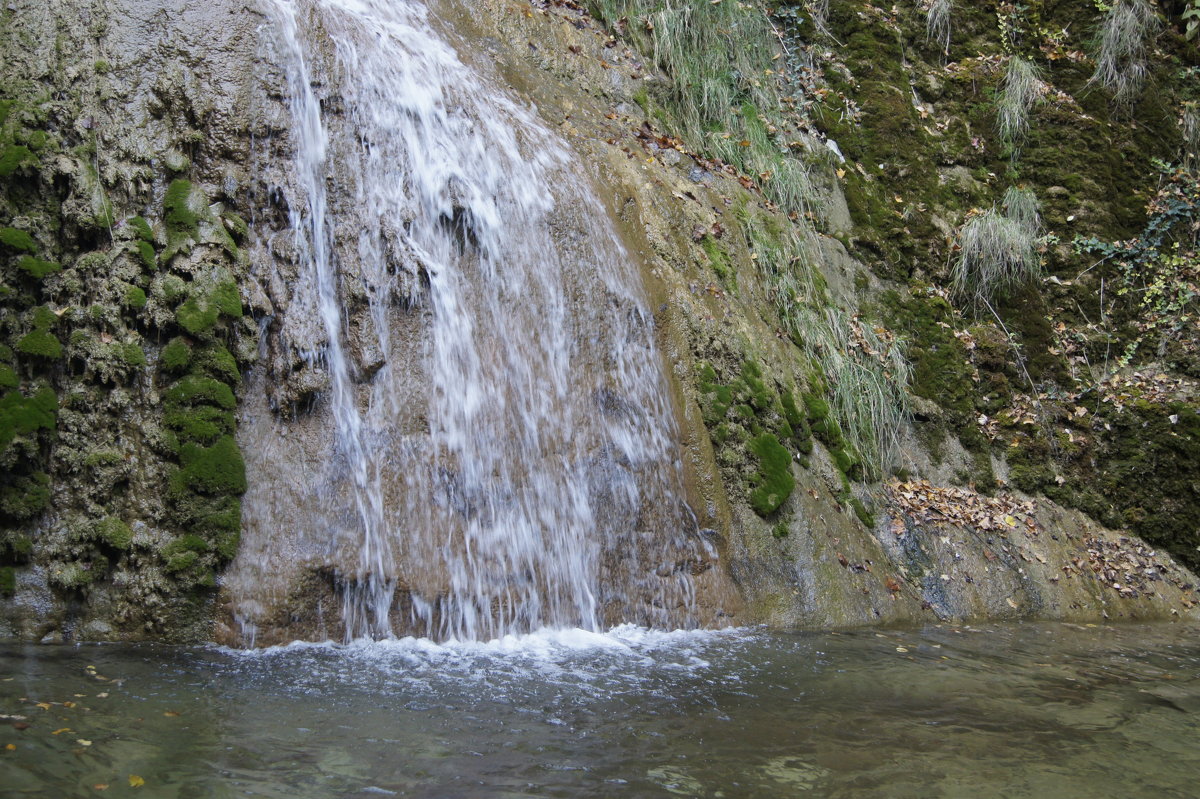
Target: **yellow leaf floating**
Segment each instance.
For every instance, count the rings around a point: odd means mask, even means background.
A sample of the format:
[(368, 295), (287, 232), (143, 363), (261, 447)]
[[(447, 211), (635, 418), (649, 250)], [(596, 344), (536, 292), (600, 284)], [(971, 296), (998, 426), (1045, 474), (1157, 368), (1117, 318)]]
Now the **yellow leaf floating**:
[(92, 741), (84, 739), (76, 739), (76, 743), (80, 744), (82, 746), (86, 747), (92, 745)]
[(104, 791), (110, 788), (108, 784), (101, 783), (97, 783), (92, 786), (94, 790), (99, 791)]
[(130, 786), (135, 788), (142, 787), (145, 783), (144, 779), (141, 776), (132, 774), (128, 776), (128, 781)]
[(53, 731), (51, 734), (56, 736), (66, 732), (71, 732), (70, 728), (60, 728), (60, 729)]
[(15, 751), (16, 749), (17, 748), (15, 744), (11, 743), (7, 744), (5, 748), (10, 751)]

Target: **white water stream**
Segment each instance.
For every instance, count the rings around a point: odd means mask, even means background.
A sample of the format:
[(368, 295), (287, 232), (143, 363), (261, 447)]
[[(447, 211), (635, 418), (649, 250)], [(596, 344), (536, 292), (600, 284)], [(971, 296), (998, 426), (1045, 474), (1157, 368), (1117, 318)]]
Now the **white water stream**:
[[(690, 563), (714, 555), (683, 500), (676, 426), (639, 274), (566, 146), (496, 85), (463, 64), (422, 3), (405, 0), (265, 0), (276, 54), (286, 73), (293, 164), (289, 219), (298, 270), (287, 315), (274, 321), (282, 341), (329, 375), (313, 411), (335, 427), (332, 440), (308, 482), (315, 495), (298, 516), (267, 477), (246, 498), (249, 535), (289, 535), (297, 524), (328, 544), (308, 565), (337, 573), (345, 637), (382, 637), (407, 631), (439, 638), (486, 639), (548, 627), (598, 628), (621, 621), (673, 627), (693, 623)], [(251, 544), (226, 585), (240, 622), (253, 630), (277, 550)], [(273, 422), (275, 434), (250, 443), (251, 481), (287, 455), (285, 420)], [(279, 481), (301, 479), (278, 467)]]

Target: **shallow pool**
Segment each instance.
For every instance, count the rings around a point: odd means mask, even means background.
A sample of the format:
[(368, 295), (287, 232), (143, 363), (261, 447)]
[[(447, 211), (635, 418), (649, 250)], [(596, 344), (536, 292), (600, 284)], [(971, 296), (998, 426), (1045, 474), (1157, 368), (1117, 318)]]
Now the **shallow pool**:
[(1200, 630), (1194, 626), (1088, 627), (1068, 624), (789, 634), (749, 630), (660, 633), (624, 627), (603, 635), (578, 631), (550, 632), (485, 644), (436, 644), (414, 639), (351, 646), (301, 645), (255, 652), (143, 645), (0, 645), (0, 789), (4, 797), (47, 796), (236, 797), (522, 797), (526, 796), (875, 797), (1196, 797), (1200, 791)]

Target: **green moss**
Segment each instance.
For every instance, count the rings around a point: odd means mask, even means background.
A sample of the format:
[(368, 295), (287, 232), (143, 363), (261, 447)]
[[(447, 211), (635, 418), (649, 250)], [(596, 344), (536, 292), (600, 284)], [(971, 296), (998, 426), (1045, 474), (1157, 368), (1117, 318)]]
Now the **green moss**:
[(193, 186), (189, 181), (177, 179), (170, 184), (164, 198), (164, 221), (167, 229), (168, 243), (167, 249), (172, 255), (189, 242), (199, 240), (199, 215), (194, 211)]
[(175, 337), (164, 348), (161, 355), (162, 364), (167, 370), (178, 373), (186, 370), (191, 362), (192, 352), (191, 346), (182, 337)]
[(169, 557), (165, 566), (166, 570), (171, 573), (178, 573), (186, 571), (194, 565), (200, 556), (194, 551), (183, 551)]
[(248, 234), (248, 224), (242, 217), (235, 213), (231, 212), (226, 212), (224, 218), (230, 228), (231, 234), (236, 242), (241, 243), (245, 239)]
[(139, 240), (151, 244), (154, 242), (154, 233), (148, 221), (143, 216), (137, 216), (129, 219), (129, 224), (135, 232)]
[(752, 509), (761, 516), (765, 517), (774, 512), (790, 497), (795, 485), (790, 469), (792, 457), (788, 450), (782, 446), (775, 436), (766, 432), (753, 439), (748, 448), (759, 458), (759, 468), (752, 482), (753, 486), (749, 499)]
[(62, 354), (62, 346), (60, 341), (52, 334), (44, 330), (36, 329), (23, 336), (17, 343), (18, 351), (31, 356), (53, 360), (60, 358)]
[(22, 270), (34, 278), (39, 280), (49, 275), (60, 271), (61, 267), (58, 263), (41, 260), (28, 255), (20, 257), (17, 265)]
[(193, 283), (190, 289), (188, 299), (176, 309), (176, 322), (188, 333), (197, 336), (209, 333), (216, 324), (222, 315), (232, 318), (240, 318), (242, 314), (240, 294), (236, 282), (223, 269), (212, 284)]
[(786, 523), (780, 522), (773, 527), (771, 532), (773, 537), (780, 540), (789, 536), (790, 530)]
[(803, 397), (809, 421), (811, 423), (821, 422), (829, 417), (830, 411), (827, 401), (820, 397), (813, 394), (805, 394)]
[(27, 165), (36, 167), (41, 165), (38, 158), (28, 147), (21, 145), (9, 145), (0, 152), (0, 177), (7, 178), (23, 166)]
[(29, 521), (44, 512), (49, 506), (51, 497), (49, 476), (41, 472), (36, 472), (30, 475), (24, 475), (13, 477), (0, 486), (0, 514), (18, 522)]
[(875, 517), (871, 514), (863, 503), (856, 497), (851, 496), (848, 501), (856, 516), (866, 527), (871, 528), (875, 527)]
[(223, 382), (212, 378), (189, 374), (173, 386), (166, 394), (166, 399), (169, 404), (177, 406), (192, 406), (204, 404), (211, 404), (232, 411), (236, 406), (236, 399), (231, 388)]
[(240, 384), (241, 376), (236, 360), (226, 347), (219, 344), (214, 344), (196, 351), (193, 358), (194, 371), (198, 372), (233, 386)]
[(119, 346), (120, 357), (126, 365), (136, 368), (147, 366), (147, 359), (144, 351), (139, 344), (133, 342), (129, 342)]
[(117, 550), (127, 550), (131, 547), (133, 534), (131, 528), (119, 518), (109, 516), (97, 523), (95, 527), (95, 537)]
[(148, 269), (152, 271), (157, 268), (157, 256), (153, 245), (149, 241), (139, 240), (136, 245), (139, 256), (144, 266)]
[(9, 598), (13, 597), (16, 592), (16, 575), (15, 568), (8, 566), (0, 567), (0, 597)]
[(0, 389), (15, 388), (19, 385), (19, 379), (16, 373), (11, 367), (6, 364), (0, 363)]
[(105, 60), (98, 60), (94, 62), (94, 69), (97, 75), (106, 75), (110, 73), (112, 68), (110, 64)]
[(36, 130), (29, 133), (26, 143), (33, 152), (38, 152), (44, 149), (49, 143), (49, 135), (44, 131), (40, 130)]
[(124, 300), (126, 307), (134, 309), (141, 309), (145, 307), (147, 303), (147, 297), (144, 290), (136, 286), (131, 286), (126, 289)]
[(175, 434), (180, 443), (191, 443), (210, 445), (223, 436), (232, 434), (235, 430), (235, 420), (233, 412), (210, 406), (201, 406), (196, 408), (170, 409), (164, 412), (164, 425)]
[(728, 257), (712, 235), (706, 235), (700, 241), (701, 247), (705, 253), (715, 274), (723, 281), (730, 277), (731, 271)]
[(57, 397), (51, 389), (43, 387), (32, 396), (27, 398), (17, 391), (10, 391), (0, 399), (0, 453), (7, 447), (17, 435), (25, 435), (41, 430), (54, 430), (56, 426), (58, 406)]
[(214, 327), (220, 316), (220, 310), (214, 305), (205, 304), (194, 297), (190, 297), (176, 309), (175, 320), (184, 330), (193, 335), (200, 335), (208, 332)]
[(0, 228), (0, 243), (9, 248), (14, 250), (32, 253), (37, 250), (37, 245), (33, 238), (25, 231), (9, 227)]
[(178, 490), (186, 488), (205, 495), (242, 494), (246, 489), (245, 465), (235, 440), (230, 436), (222, 436), (210, 448), (188, 443), (182, 445), (180, 451), (181, 468), (172, 477), (172, 487)]

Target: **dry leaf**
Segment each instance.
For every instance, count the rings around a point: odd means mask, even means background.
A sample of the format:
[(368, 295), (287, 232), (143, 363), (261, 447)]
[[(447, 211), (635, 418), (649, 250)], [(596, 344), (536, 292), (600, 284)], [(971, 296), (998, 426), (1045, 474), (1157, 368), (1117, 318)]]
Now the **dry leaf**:
[(144, 779), (141, 776), (132, 774), (128, 776), (128, 782), (130, 787), (142, 787), (145, 783)]
[(80, 744), (82, 746), (86, 747), (92, 745), (92, 741), (84, 739), (76, 739), (76, 743)]
[(56, 736), (62, 733), (71, 732), (70, 728), (60, 728), (60, 729), (53, 731), (51, 734)]
[(97, 783), (92, 786), (93, 789), (97, 791), (104, 791), (108, 789), (110, 785), (103, 783)]
[(163, 715), (167, 717), (178, 717), (182, 714), (176, 711), (165, 711)]
[(10, 743), (8, 744), (7, 744), (5, 748), (10, 751), (14, 751), (17, 748), (15, 744)]

